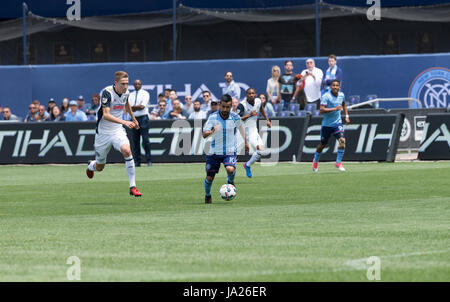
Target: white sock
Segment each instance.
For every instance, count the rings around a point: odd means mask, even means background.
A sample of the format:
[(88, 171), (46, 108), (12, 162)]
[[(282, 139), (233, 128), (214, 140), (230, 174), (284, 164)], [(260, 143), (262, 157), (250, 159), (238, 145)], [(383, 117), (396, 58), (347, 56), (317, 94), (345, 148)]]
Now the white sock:
[(96, 171), (96, 161), (94, 160), (90, 162), (88, 166), (88, 169), (91, 171)]
[(135, 164), (132, 156), (128, 157), (130, 158), (125, 158), (126, 164), (126, 169), (128, 174), (130, 185), (130, 187), (134, 187), (136, 186), (135, 179)]
[(254, 162), (255, 162), (260, 159), (260, 158), (262, 154), (260, 150), (256, 150), (253, 154), (250, 159), (246, 164), (249, 168)]

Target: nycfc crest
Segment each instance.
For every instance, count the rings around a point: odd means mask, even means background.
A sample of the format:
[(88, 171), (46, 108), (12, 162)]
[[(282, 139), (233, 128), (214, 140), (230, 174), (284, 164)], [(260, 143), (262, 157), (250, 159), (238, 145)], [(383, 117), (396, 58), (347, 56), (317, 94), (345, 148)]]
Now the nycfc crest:
[(450, 104), (450, 70), (442, 67), (434, 67), (424, 71), (415, 78), (409, 90), (409, 97), (419, 99), (425, 108), (447, 108)]

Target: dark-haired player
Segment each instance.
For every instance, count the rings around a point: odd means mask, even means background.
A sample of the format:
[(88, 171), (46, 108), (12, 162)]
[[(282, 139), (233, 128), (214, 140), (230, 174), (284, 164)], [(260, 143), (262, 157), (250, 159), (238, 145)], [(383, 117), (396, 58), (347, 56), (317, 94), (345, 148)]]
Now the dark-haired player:
[(340, 92), (340, 82), (334, 79), (331, 83), (331, 91), (324, 94), (321, 99), (320, 106), (320, 112), (323, 116), (321, 131), (321, 141), (317, 147), (316, 152), (314, 156), (312, 168), (314, 172), (318, 172), (318, 164), (321, 153), (323, 149), (326, 146), (331, 134), (337, 139), (339, 143), (336, 162), (335, 165), (340, 171), (346, 171), (342, 164), (342, 159), (344, 154), (346, 141), (344, 135), (344, 130), (341, 117), (341, 110), (344, 110), (346, 124), (350, 123), (347, 107), (345, 103), (345, 97), (344, 93)]
[(245, 142), (245, 147), (247, 151), (249, 147), (247, 142), (243, 125), (240, 116), (231, 111), (232, 103), (232, 99), (230, 95), (226, 94), (220, 98), (219, 110), (210, 114), (203, 128), (203, 138), (212, 137), (210, 148), (206, 158), (206, 177), (204, 182), (205, 194), (205, 203), (209, 205), (212, 201), (211, 196), (211, 187), (215, 176), (219, 171), (221, 163), (223, 164), (227, 172), (227, 184), (234, 184), (237, 146), (235, 136), (236, 129), (238, 129)]
[(264, 152), (264, 145), (262, 140), (258, 132), (257, 123), (259, 112), (266, 119), (267, 127), (271, 128), (271, 123), (265, 112), (261, 99), (257, 98), (256, 90), (253, 88), (248, 88), (246, 91), (246, 97), (240, 103), (237, 108), (237, 113), (241, 116), (250, 146), (255, 150), (251, 157), (249, 161), (243, 164), (244, 168), (245, 168), (247, 177), (252, 178), (251, 165), (260, 159)]

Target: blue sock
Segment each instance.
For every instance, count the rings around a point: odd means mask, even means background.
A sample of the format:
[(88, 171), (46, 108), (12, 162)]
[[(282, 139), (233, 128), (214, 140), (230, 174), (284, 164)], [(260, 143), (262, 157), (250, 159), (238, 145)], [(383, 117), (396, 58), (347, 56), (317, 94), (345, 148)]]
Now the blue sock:
[(336, 162), (337, 163), (339, 164), (342, 160), (345, 150), (346, 149), (338, 149), (337, 153), (337, 157)]
[(211, 192), (212, 180), (211, 182), (207, 179), (205, 177), (204, 185), (205, 191), (205, 195), (207, 196), (211, 196)]
[(234, 179), (236, 172), (236, 170), (233, 170), (235, 171), (231, 174), (227, 174), (227, 180), (228, 184), (233, 183), (234, 183)]
[(315, 152), (314, 156), (314, 160), (315, 162), (319, 162), (319, 160), (321, 153)]

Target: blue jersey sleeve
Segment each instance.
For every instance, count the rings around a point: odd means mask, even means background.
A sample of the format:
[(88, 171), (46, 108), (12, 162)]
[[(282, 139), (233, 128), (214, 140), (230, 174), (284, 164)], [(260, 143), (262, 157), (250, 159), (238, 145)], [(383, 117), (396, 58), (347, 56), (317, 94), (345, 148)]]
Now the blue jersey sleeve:
[(325, 105), (325, 107), (328, 103), (329, 98), (328, 93), (327, 93), (323, 95), (321, 99), (320, 105)]

